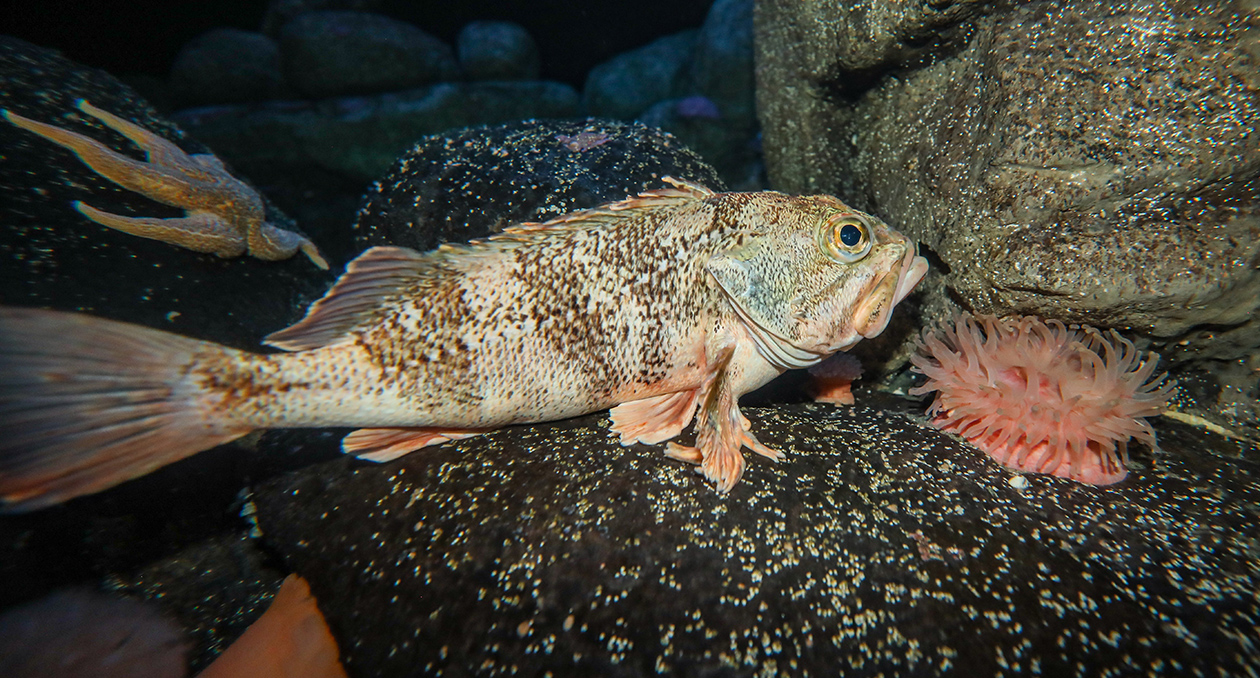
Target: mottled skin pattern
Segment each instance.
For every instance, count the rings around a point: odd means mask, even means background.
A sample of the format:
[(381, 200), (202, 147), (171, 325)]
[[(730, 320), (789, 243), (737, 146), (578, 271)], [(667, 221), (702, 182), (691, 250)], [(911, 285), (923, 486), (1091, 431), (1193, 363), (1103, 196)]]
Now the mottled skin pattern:
[[(677, 434), (699, 407), (698, 448), (670, 446), (671, 456), (700, 464), (702, 472), (726, 491), (739, 479), (743, 466), (741, 444), (776, 459), (782, 456), (755, 442), (735, 401), (788, 368), (807, 365), (882, 329), (890, 310), (926, 269), (905, 238), (828, 196), (791, 197), (775, 193), (715, 193), (679, 182), (676, 187), (538, 225), (526, 225), (472, 246), (446, 246), (424, 256), (396, 247), (368, 251), (300, 324), (271, 336), (268, 343), (299, 352), (265, 357), (226, 352), (220, 360), (200, 360), (191, 375), (211, 395), (213, 415), (253, 428), (311, 426), (425, 427), (417, 430), (358, 432), (359, 436), (387, 435), (388, 446), (351, 436), (345, 446), (370, 458), (389, 459), (428, 443), (507, 425), (558, 419), (647, 399), (646, 409), (614, 411), (615, 427), (626, 441), (660, 442)], [(869, 250), (851, 262), (836, 262), (818, 243), (830, 217), (855, 217), (868, 227)], [(765, 352), (753, 335), (758, 331), (737, 309), (752, 318), (773, 317), (772, 333), (796, 347), (806, 363), (786, 363)], [(364, 305), (341, 304), (355, 295), (376, 297)]]
[(539, 224), (518, 225), (489, 240), (425, 252), (381, 246), (363, 253), (302, 321), (269, 336), (267, 342), (291, 354), (257, 355), (144, 327), (73, 314), (0, 307), (0, 499), (15, 510), (30, 510), (113, 485), (259, 428), (362, 426), (343, 441), (343, 449), (380, 462), (419, 448), (508, 425), (561, 419), (615, 406), (610, 416), (623, 444), (666, 442), (695, 420), (695, 447), (669, 443), (667, 455), (693, 464), (724, 493), (744, 472), (743, 446), (777, 461), (784, 456), (757, 441), (737, 405), (738, 398), (790, 368), (806, 367), (883, 330), (892, 309), (927, 271), (905, 236), (827, 196), (791, 197), (776, 193), (716, 193), (672, 179), (673, 187)]

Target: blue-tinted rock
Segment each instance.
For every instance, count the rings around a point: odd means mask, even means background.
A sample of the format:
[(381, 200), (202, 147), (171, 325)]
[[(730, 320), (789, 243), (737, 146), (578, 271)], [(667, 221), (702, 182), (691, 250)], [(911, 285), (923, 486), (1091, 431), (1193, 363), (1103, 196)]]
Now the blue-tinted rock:
[(587, 113), (594, 116), (631, 120), (653, 104), (664, 99), (685, 94), (688, 75), (687, 67), (696, 41), (697, 31), (689, 30), (661, 38), (645, 46), (622, 54), (595, 67), (587, 78), (583, 94), (583, 100)]
[(755, 130), (746, 122), (742, 124), (729, 120), (716, 103), (706, 97), (696, 96), (664, 100), (650, 107), (637, 118), (640, 122), (663, 130), (672, 134), (716, 168), (726, 183), (741, 190), (759, 190), (764, 188), (759, 149), (756, 143)]
[(313, 166), (367, 183), (378, 178), (422, 136), (473, 124), (493, 124), (530, 118), (567, 117), (577, 114), (579, 95), (568, 85), (544, 81), (496, 81), (471, 83), (445, 83), (381, 95), (331, 99), (318, 102), (275, 102), (258, 106), (225, 106), (184, 111), (174, 117), (232, 162), (252, 166)]
[(572, 211), (622, 199), (645, 190), (665, 187), (660, 177), (671, 176), (721, 190), (725, 188), (713, 169), (675, 139), (653, 128), (614, 121), (593, 119), (582, 121), (528, 121), (500, 126), (455, 130), (422, 139), (368, 193), (355, 227), (358, 246), (401, 245), (424, 251), (449, 241), (464, 242), (501, 231), (507, 225), (527, 221), (543, 221)]
[(402, 90), (437, 81), (455, 79), (458, 75), (458, 68), (451, 46), (410, 24), (372, 13), (328, 10), (300, 14), (285, 24), (281, 32), (281, 52), (284, 71), (288, 82), (306, 96), (315, 98)]
[(722, 111), (724, 119), (730, 124), (747, 127), (755, 124), (755, 100), (753, 25), (753, 0), (716, 0), (698, 34), (690, 69), (691, 91), (712, 100)]
[(244, 102), (275, 98), (282, 95), (284, 85), (278, 44), (260, 33), (231, 28), (219, 28), (206, 32), (186, 44), (177, 55), (170, 76), (171, 96), (182, 105), (195, 105)]
[(466, 77), (471, 80), (497, 80), (536, 79), (540, 71), (540, 59), (537, 45), (526, 29), (516, 23), (497, 21), (477, 21), (466, 25), (461, 31), (457, 40), (457, 49), (460, 65)]

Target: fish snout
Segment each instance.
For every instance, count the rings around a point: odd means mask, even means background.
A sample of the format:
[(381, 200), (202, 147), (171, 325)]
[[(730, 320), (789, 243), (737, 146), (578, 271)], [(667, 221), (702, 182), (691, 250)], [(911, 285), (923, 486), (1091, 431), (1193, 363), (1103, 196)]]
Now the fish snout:
[(869, 339), (877, 336), (887, 327), (893, 308), (908, 295), (925, 275), (928, 269), (928, 261), (923, 257), (917, 255), (914, 244), (907, 242), (907, 249), (898, 266), (888, 271), (873, 284), (856, 309), (854, 315), (855, 329), (862, 337)]

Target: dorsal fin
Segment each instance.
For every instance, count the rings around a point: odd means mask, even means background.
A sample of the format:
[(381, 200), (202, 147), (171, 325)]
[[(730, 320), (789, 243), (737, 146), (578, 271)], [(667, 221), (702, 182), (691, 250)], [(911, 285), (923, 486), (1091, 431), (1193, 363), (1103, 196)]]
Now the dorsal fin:
[(346, 271), (323, 298), (313, 304), (303, 319), (289, 327), (268, 335), (263, 343), (288, 351), (307, 350), (331, 345), (345, 338), (349, 332), (369, 319), (384, 298), (392, 296), (423, 273), (444, 262), (457, 267), (471, 263), (481, 256), (490, 256), (519, 244), (630, 218), (634, 213), (654, 210), (706, 199), (717, 194), (705, 187), (670, 177), (663, 177), (671, 187), (644, 192), (621, 201), (586, 210), (570, 213), (542, 223), (523, 223), (506, 228), (501, 234), (463, 244), (445, 244), (428, 254), (400, 247), (373, 247), (348, 264)]
[(340, 340), (369, 317), (379, 306), (383, 298), (391, 296), (434, 264), (429, 256), (408, 248), (380, 246), (368, 249), (348, 264), (346, 271), (323, 297), (312, 305), (303, 320), (267, 336), (263, 343), (288, 351), (304, 350), (328, 346)]
[(517, 224), (504, 229), (500, 234), (490, 237), (488, 241), (525, 240), (534, 237), (562, 233), (597, 224), (609, 224), (631, 217), (634, 212), (642, 212), (675, 206), (712, 197), (717, 193), (700, 185), (671, 177), (662, 177), (663, 181), (671, 187), (646, 191), (620, 201), (562, 215), (543, 223), (528, 222)]

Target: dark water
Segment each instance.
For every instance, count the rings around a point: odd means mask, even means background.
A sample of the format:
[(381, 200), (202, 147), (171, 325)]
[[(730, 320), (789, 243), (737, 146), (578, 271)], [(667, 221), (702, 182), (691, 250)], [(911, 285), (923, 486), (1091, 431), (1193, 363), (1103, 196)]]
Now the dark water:
[[(530, 2), (506, 2), (502, 0), (472, 0), (461, 2), (411, 2), (405, 0), (359, 3), (366, 9), (380, 12), (416, 25), (451, 44), (462, 27), (474, 20), (512, 20), (528, 29), (540, 46), (544, 77), (580, 87), (590, 68), (621, 52), (642, 45), (664, 35), (702, 25), (709, 3), (703, 0), (665, 2), (657, 0), (578, 3), (567, 0), (541, 0)], [(39, 11), (10, 13), (0, 25), (0, 32), (59, 50), (80, 63), (119, 75), (140, 74), (165, 78), (178, 51), (188, 41), (210, 29), (225, 27), (257, 30), (267, 15), (267, 3), (259, 1), (199, 2), (81, 2), (74, 0), (50, 0), (39, 3)]]

